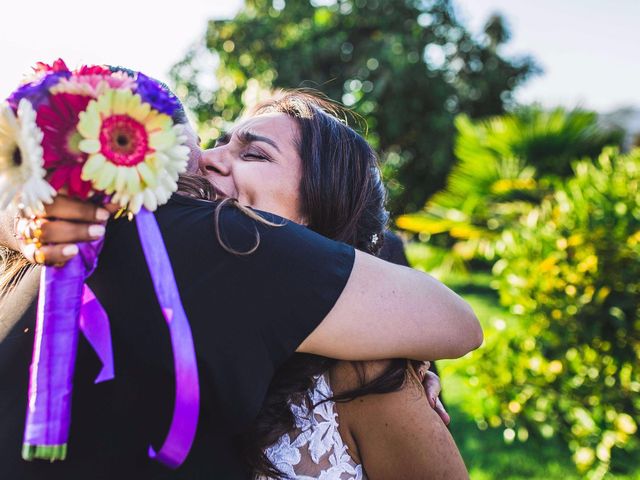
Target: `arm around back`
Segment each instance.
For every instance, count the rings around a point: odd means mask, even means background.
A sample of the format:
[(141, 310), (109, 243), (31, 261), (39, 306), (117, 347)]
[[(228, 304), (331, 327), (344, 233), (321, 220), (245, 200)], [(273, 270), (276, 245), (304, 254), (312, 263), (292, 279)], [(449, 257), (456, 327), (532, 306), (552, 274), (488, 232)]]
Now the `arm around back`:
[[(307, 326), (325, 318), (298, 347), (298, 351), (318, 354), (343, 359), (379, 359), (401, 357), (429, 360), (458, 357), (479, 346), (482, 341), (482, 332), (476, 317), (466, 302), (438, 281), (423, 273), (389, 263), (357, 251), (352, 271), (341, 295), (336, 290), (344, 272), (348, 273), (348, 256), (338, 244), (325, 239), (303, 227), (288, 222), (284, 228), (258, 227), (262, 236), (261, 248), (254, 254), (235, 263), (234, 267), (249, 263), (258, 263), (257, 257), (264, 253), (268, 283), (282, 287), (266, 296), (272, 299), (274, 318), (285, 319), (284, 325), (273, 325), (273, 338), (281, 339), (283, 331), (290, 333), (288, 342), (298, 345)], [(209, 238), (213, 204), (175, 195), (173, 204), (182, 202), (196, 222), (202, 238)], [(76, 201), (59, 198), (50, 207), (56, 210), (56, 218), (76, 218), (86, 209), (83, 219), (95, 221), (95, 207)], [(251, 246), (256, 228), (240, 215), (232, 215), (234, 219), (220, 228)], [(12, 233), (13, 217), (5, 211), (0, 217), (0, 243), (17, 249)], [(50, 222), (63, 224), (57, 230), (57, 240), (68, 242), (87, 240), (78, 233), (87, 229), (83, 222), (79, 231), (63, 228), (68, 222)], [(286, 295), (294, 298), (299, 294), (301, 306), (294, 310), (289, 308), (288, 316), (279, 314)], [(183, 242), (178, 250), (189, 250), (201, 260), (201, 251), (217, 250), (216, 240), (208, 239), (210, 248), (193, 249)], [(282, 265), (299, 265), (298, 275), (289, 275), (287, 284)], [(253, 271), (239, 282), (246, 288), (249, 279), (262, 278)], [(318, 319), (310, 318), (309, 311), (322, 312)], [(212, 261), (210, 270), (214, 272), (218, 264)], [(332, 309), (324, 308), (338, 298)], [(261, 292), (264, 288), (264, 283), (255, 287)], [(60, 238), (65, 232), (68, 237)]]
[(482, 329), (473, 311), (464, 300), (443, 284), (427, 274), (405, 267), (389, 263), (367, 254), (356, 251), (354, 266), (346, 285), (335, 305), (320, 324), (297, 349), (301, 352), (313, 353), (346, 360), (379, 359), (404, 357), (425, 360), (434, 360), (459, 357), (480, 346), (483, 339)]

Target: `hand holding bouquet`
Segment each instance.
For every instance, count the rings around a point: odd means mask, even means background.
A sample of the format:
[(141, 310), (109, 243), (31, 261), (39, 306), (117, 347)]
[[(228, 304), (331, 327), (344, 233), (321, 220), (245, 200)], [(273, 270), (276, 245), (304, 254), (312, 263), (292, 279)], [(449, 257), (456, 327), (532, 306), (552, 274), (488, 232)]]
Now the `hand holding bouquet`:
[[(156, 81), (141, 74), (100, 66), (87, 66), (71, 71), (60, 59), (51, 65), (38, 64), (33, 75), (0, 105), (0, 208), (13, 204), (35, 218), (58, 193), (100, 205), (114, 203), (131, 216), (135, 215), (143, 248), (161, 307), (171, 331), (175, 357), (177, 388), (174, 416), (188, 415), (192, 426), (175, 433), (173, 423), (167, 441), (157, 456), (168, 465), (176, 466), (186, 457), (195, 433), (198, 401), (197, 376), (191, 333), (178, 296), (168, 257), (151, 211), (166, 202), (177, 187), (178, 175), (186, 170), (189, 152), (182, 126), (172, 120), (173, 113), (182, 108), (178, 100)], [(84, 282), (96, 267), (103, 240), (79, 244), (79, 253), (62, 267), (44, 267), (42, 272), (23, 452), (24, 459), (41, 458), (52, 460), (65, 459), (70, 419), (72, 384), (78, 337), (81, 328), (96, 350), (110, 349), (109, 328), (104, 311)], [(112, 366), (102, 372), (98, 382), (113, 378)], [(196, 393), (187, 398), (183, 395), (185, 387)]]

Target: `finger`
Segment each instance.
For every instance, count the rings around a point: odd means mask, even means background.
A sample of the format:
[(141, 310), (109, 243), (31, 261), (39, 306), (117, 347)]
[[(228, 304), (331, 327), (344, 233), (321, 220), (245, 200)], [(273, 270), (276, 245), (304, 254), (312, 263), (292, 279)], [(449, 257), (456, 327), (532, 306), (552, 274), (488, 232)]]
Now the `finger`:
[(27, 240), (30, 233), (29, 231), (32, 220), (31, 218), (21, 217), (22, 216), (18, 217), (17, 216), (17, 220), (14, 225), (14, 234), (19, 241), (22, 242)]
[(427, 371), (429, 370), (430, 366), (430, 362), (428, 361), (422, 361), (417, 363), (417, 367), (414, 366), (415, 371), (418, 376), (420, 383), (422, 383), (425, 377)]
[(63, 265), (70, 259), (77, 255), (79, 251), (77, 245), (73, 244), (48, 245), (44, 245), (38, 248), (35, 244), (28, 244), (22, 251), (24, 255), (30, 262), (50, 266), (56, 265), (57, 266)]
[(423, 385), (431, 406), (435, 408), (437, 398), (441, 391), (441, 386), (440, 382), (439, 377), (432, 372), (427, 371), (423, 381)]
[(440, 399), (438, 398), (437, 397), (436, 402), (435, 410), (443, 421), (445, 425), (449, 425), (451, 420), (450, 416), (449, 416), (444, 407)]
[(43, 219), (30, 217), (31, 218), (19, 217), (18, 221), (15, 224), (15, 230), (14, 235), (18, 240), (20, 245), (32, 243), (37, 244), (41, 244), (42, 226)]
[(105, 226), (99, 223), (95, 224), (79, 223), (61, 220), (43, 220), (40, 226), (41, 232), (39, 238), (42, 244), (74, 243), (95, 240), (104, 236), (105, 230)]
[(105, 209), (111, 214), (115, 213), (122, 208), (121, 205), (113, 203), (107, 203), (109, 204), (104, 204), (102, 207)]
[(110, 216), (110, 212), (104, 208), (98, 206), (94, 204), (62, 195), (58, 195), (51, 204), (45, 205), (45, 217), (52, 217), (71, 221), (94, 222), (106, 222)]

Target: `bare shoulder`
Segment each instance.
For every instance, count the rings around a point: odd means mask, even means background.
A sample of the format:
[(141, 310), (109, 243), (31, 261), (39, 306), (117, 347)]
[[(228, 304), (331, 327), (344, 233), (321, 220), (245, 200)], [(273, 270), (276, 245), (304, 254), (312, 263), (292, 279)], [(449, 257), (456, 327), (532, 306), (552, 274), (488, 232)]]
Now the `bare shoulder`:
[(395, 390), (387, 393), (371, 394), (360, 396), (353, 400), (339, 405), (344, 412), (343, 421), (347, 422), (351, 431), (356, 431), (371, 424), (370, 419), (372, 415), (381, 415), (388, 420), (407, 417), (407, 409), (413, 410), (427, 407), (431, 410), (424, 391), (420, 383), (409, 374), (405, 361), (380, 360), (380, 361), (346, 362), (338, 362), (332, 369), (330, 373), (332, 390), (336, 396), (359, 388), (364, 384), (378, 380), (386, 373), (393, 371), (393, 378), (389, 381), (399, 386)]
[[(450, 433), (435, 411), (429, 405), (422, 387), (411, 375), (405, 374), (405, 380), (398, 390), (387, 393), (366, 395), (345, 403), (338, 404), (341, 432), (348, 436), (348, 443), (353, 442), (357, 457), (371, 480), (399, 478), (424, 479), (467, 479), (468, 475), (460, 454)], [(390, 362), (368, 362), (353, 365), (341, 361), (331, 372), (331, 383), (337, 387), (335, 394), (341, 389), (357, 388), (360, 384), (363, 370), (366, 379), (376, 378), (389, 368)]]

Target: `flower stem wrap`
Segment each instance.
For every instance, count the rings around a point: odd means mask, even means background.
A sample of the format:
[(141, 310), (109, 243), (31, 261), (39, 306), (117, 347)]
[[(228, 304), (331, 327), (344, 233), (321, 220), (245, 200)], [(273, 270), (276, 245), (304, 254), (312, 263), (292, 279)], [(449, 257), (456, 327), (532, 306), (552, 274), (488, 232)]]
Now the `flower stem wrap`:
[(22, 455), (25, 460), (37, 458), (51, 460), (61, 460), (66, 457), (71, 411), (72, 387), (80, 326), (80, 317), (85, 279), (94, 271), (103, 242), (102, 238), (93, 242), (79, 244), (79, 254), (74, 257), (63, 267), (42, 267), (35, 335), (35, 341), (30, 375), (27, 412)]
[[(104, 310), (84, 281), (94, 271), (103, 240), (79, 245), (79, 254), (62, 267), (44, 267), (42, 271), (33, 356), (29, 387), (29, 397), (22, 456), (26, 461), (38, 458), (52, 461), (66, 458), (71, 412), (72, 387), (79, 332), (83, 332), (103, 363), (103, 367), (95, 383), (114, 378), (113, 359), (108, 319)], [(157, 452), (149, 446), (149, 456), (172, 468), (180, 466), (187, 457), (195, 437), (199, 413), (199, 386), (196, 357), (190, 326), (182, 305), (166, 248), (154, 215), (143, 208), (136, 217), (141, 244), (159, 303), (169, 329), (173, 349), (176, 387), (173, 417), (169, 431), (161, 448)]]

